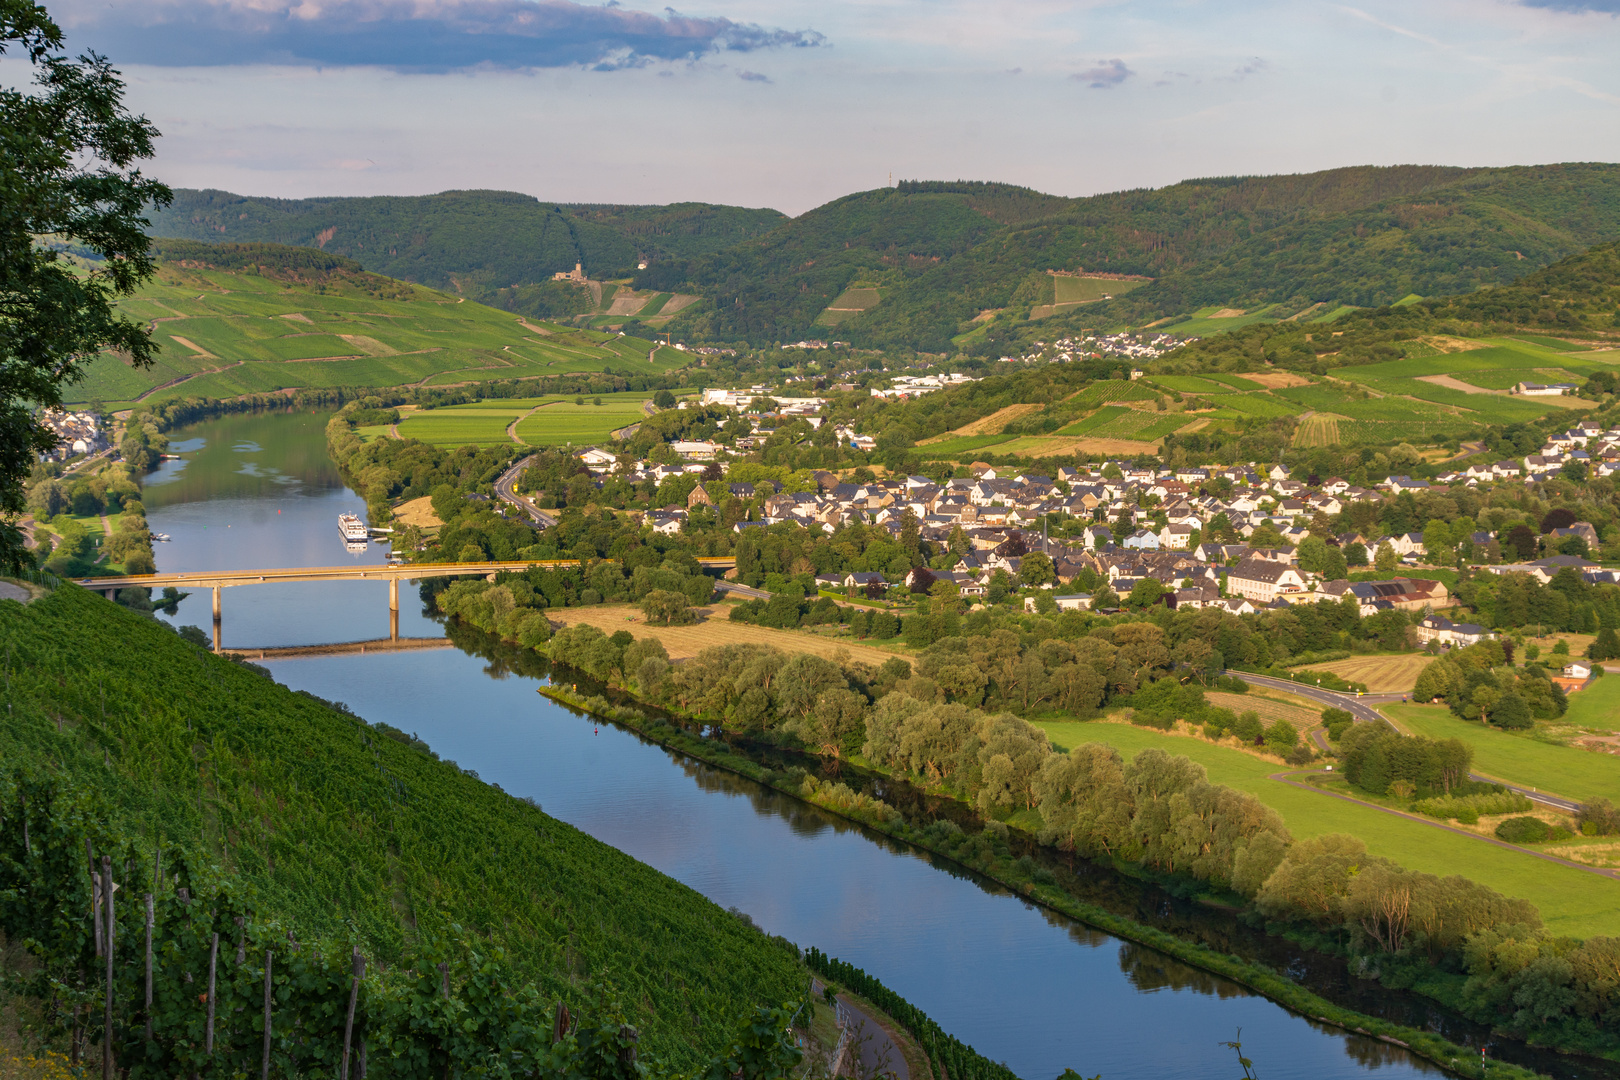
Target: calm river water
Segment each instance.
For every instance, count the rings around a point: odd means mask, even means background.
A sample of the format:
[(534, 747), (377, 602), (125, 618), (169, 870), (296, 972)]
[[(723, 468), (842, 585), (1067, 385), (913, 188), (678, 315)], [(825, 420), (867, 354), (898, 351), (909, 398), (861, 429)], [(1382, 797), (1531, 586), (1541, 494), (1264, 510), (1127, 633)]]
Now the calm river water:
[[(804, 804), (671, 754), (629, 733), (571, 713), (535, 693), (537, 680), (511, 674), (455, 647), (437, 650), (283, 660), (268, 665), (283, 684), (346, 703), (360, 715), (418, 733), (440, 754), (685, 883), (725, 907), (738, 907), (767, 930), (854, 963), (881, 979), (961, 1038), (1029, 1080), (1049, 1080), (1067, 1067), (1108, 1080), (1230, 1076), (1240, 1073), (1231, 1051), (1217, 1044), (1238, 1034), (1261, 1076), (1334, 1080), (1367, 1074), (1402, 1077), (1439, 1072), (1385, 1044), (1319, 1027), (1241, 988), (1032, 906), (1019, 898), (947, 870)], [(323, 451), (324, 416), (292, 413), (229, 417), (174, 432), (172, 450), (185, 456), (149, 477), (144, 498), (152, 528), (174, 538), (154, 546), (160, 571), (383, 562), (384, 547), (351, 554), (337, 532), (337, 513), (364, 510)], [(236, 587), (223, 592), (223, 642), (228, 647), (331, 643), (388, 636), (387, 585), (353, 583)], [(401, 587), (401, 636), (443, 636), (442, 625), (422, 613), (413, 588)], [(210, 596), (203, 590), (182, 603), (172, 622), (210, 628)]]

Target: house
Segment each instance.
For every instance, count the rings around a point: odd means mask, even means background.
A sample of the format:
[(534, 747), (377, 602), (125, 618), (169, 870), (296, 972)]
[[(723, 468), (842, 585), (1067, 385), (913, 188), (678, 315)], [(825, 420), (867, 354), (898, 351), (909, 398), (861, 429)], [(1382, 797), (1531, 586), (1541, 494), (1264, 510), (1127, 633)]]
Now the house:
[(1342, 599), (1347, 595), (1356, 599), (1364, 616), (1375, 614), (1379, 610), (1387, 608), (1414, 611), (1445, 607), (1449, 602), (1449, 590), (1439, 581), (1398, 577), (1390, 580), (1355, 582), (1340, 579), (1323, 584), (1321, 592), (1336, 599)]
[(677, 514), (666, 510), (650, 512), (646, 517), (646, 521), (656, 533), (663, 535), (671, 535), (681, 532), (686, 515), (683, 510)]
[(1253, 614), (1257, 609), (1246, 597), (1228, 597), (1214, 606), (1227, 613), (1237, 615)]
[(1082, 536), (1085, 546), (1092, 549), (1100, 549), (1112, 545), (1115, 539), (1110, 528), (1104, 525), (1088, 526), (1083, 532)]
[[(1082, 593), (1078, 594), (1060, 594), (1054, 596), (1059, 611), (1084, 610), (1089, 610), (1092, 598), (1090, 594)], [(1035, 612), (1037, 608), (1037, 598), (1033, 596), (1024, 598), (1024, 609), (1028, 612)]]
[(1127, 549), (1157, 551), (1161, 547), (1158, 535), (1148, 530), (1139, 530), (1122, 540), (1122, 546)]
[(1248, 558), (1231, 570), (1227, 577), (1228, 590), (1256, 602), (1264, 604), (1272, 602), (1282, 593), (1304, 591), (1306, 586), (1305, 579), (1298, 570), (1288, 564), (1253, 558)]
[(1593, 665), (1586, 661), (1576, 660), (1566, 665), (1560, 674), (1550, 676), (1551, 681), (1568, 693), (1578, 691), (1584, 688), (1592, 681)]
[(1542, 384), (1526, 382), (1520, 382), (1511, 387), (1510, 394), (1529, 396), (1561, 396), (1573, 393), (1578, 388), (1573, 384)]
[(611, 471), (617, 462), (615, 454), (593, 447), (582, 451), (576, 455), (577, 459), (593, 473), (598, 473)]
[(1169, 606), (1176, 609), (1215, 607), (1219, 606), (1224, 602), (1218, 589), (1206, 587), (1189, 587), (1176, 590), (1171, 598)]
[(689, 460), (702, 461), (712, 460), (720, 450), (719, 446), (713, 442), (701, 441), (675, 441), (669, 444), (672, 451), (678, 455)]
[(1457, 624), (1439, 615), (1428, 615), (1416, 626), (1415, 633), (1419, 641), (1424, 643), (1435, 641), (1448, 645), (1464, 647), (1492, 637), (1491, 633), (1477, 624), (1465, 623)]
[(1191, 539), (1193, 528), (1185, 524), (1169, 524), (1157, 534), (1160, 549), (1175, 550), (1185, 550), (1191, 546)]
[(843, 579), (843, 585), (848, 588), (865, 588), (872, 585), (886, 587), (888, 583), (882, 574), (875, 572), (852, 572)]

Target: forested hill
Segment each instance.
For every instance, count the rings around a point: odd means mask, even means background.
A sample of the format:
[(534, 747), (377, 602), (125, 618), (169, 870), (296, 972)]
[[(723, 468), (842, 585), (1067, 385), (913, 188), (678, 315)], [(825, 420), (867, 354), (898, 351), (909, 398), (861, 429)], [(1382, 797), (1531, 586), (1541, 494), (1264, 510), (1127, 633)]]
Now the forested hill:
[(244, 243), (265, 242), (312, 247), (355, 260), (369, 271), (442, 289), (501, 306), (500, 291), (544, 281), (580, 262), (595, 279), (631, 273), (639, 262), (691, 257), (723, 249), (762, 233), (786, 219), (778, 211), (692, 203), (663, 206), (560, 205), (515, 192), (455, 191), (412, 197), (321, 198), (290, 200), (248, 197), (217, 190), (176, 189), (172, 206), (148, 211), (150, 235), (202, 241)]
[(354, 938), (371, 957), (394, 965), (411, 941), (426, 936), (468, 938), (487, 955), (493, 946), (507, 949), (517, 973), (550, 997), (578, 1002), (596, 979), (610, 982), (642, 1033), (644, 1050), (688, 1071), (722, 1049), (736, 1017), (802, 993), (804, 976), (791, 947), (752, 928), (691, 889), (435, 756), (410, 736), (278, 685), (262, 674), (189, 643), (164, 625), (71, 584), (26, 606), (0, 599), (0, 622), (8, 657), (7, 709), (0, 712), (0, 760), (10, 767), (57, 773), (116, 807), (116, 826), (148, 846), (159, 840), (194, 847), (253, 887), (264, 909), (307, 933)]
[[(1192, 180), (1169, 187), (1066, 200), (1002, 184), (912, 183), (844, 197), (721, 252), (650, 266), (636, 283), (661, 289), (690, 288), (714, 301), (686, 318), (692, 332), (757, 343), (834, 333), (816, 320), (849, 286), (872, 287), (876, 306), (836, 322), (836, 336), (860, 344), (948, 351), (979, 315), (1005, 309), (973, 347), (991, 353), (1033, 326), (1049, 335), (1073, 318), (1095, 325), (1146, 323), (1211, 305), (1251, 308), (1269, 303), (1380, 305), (1408, 296), (1458, 293), (1507, 282), (1620, 233), (1620, 165), (1576, 164), (1488, 169), (1415, 166), (1347, 168), (1303, 175)], [(1156, 280), (1111, 302), (1083, 305), (1052, 323), (1026, 324), (1031, 307), (1055, 302), (1050, 270), (1149, 276)]]

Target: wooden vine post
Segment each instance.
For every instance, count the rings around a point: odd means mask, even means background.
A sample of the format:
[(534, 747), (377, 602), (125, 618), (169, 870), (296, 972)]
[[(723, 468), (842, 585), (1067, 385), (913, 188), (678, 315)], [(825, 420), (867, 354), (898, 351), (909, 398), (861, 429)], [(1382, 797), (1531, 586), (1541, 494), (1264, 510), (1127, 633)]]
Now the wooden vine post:
[(205, 1037), (205, 1052), (209, 1057), (213, 1055), (214, 1034), (216, 1010), (216, 974), (219, 943), (219, 934), (215, 931), (212, 935), (206, 998), (207, 1010)]
[(103, 1080), (114, 1080), (115, 1072), (113, 1045), (115, 934), (115, 915), (111, 857), (105, 854), (102, 859), (102, 880), (106, 914), (105, 943), (106, 968), (105, 1003), (103, 1039)]
[(263, 1042), (261, 1072), (261, 1080), (269, 1080), (272, 1031), (272, 976), (273, 952), (267, 950), (265, 956), (264, 989), (263, 1022)]
[(350, 1055), (354, 1022), (360, 986), (365, 974), (365, 960), (356, 946), (352, 958), (352, 972), (351, 991), (346, 1018), (340, 1074), (340, 1080), (348, 1080)]
[(149, 893), (145, 895), (145, 952), (144, 958), (145, 988), (145, 1040), (150, 1043), (154, 1036), (154, 1023), (152, 1014), (153, 1002), (153, 940), (155, 915), (153, 894)]

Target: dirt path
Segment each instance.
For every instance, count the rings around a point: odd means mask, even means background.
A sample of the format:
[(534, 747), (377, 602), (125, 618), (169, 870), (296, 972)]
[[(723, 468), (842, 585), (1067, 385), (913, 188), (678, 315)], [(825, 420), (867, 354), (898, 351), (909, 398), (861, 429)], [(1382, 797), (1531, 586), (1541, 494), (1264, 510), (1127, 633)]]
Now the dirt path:
[(1613, 880), (1620, 877), (1620, 870), (1601, 869), (1463, 829), (1451, 826), (1429, 818), (1383, 806), (1289, 778), (1300, 775), (1329, 775), (1321, 770), (1300, 770), (1270, 774), (1268, 778), (1300, 789), (1365, 807), (1431, 827), (1491, 844), (1498, 847), (1530, 855), (1543, 860), (1574, 868)]
[(519, 424), (530, 417), (539, 409), (550, 403), (544, 402), (533, 407), (521, 416), (517, 417), (506, 429), (506, 433), (512, 442), (525, 446), (530, 445), (519, 437), (516, 430)]
[(109, 518), (106, 514), (102, 514), (100, 519), (105, 535), (109, 537), (113, 535), (114, 530)]

